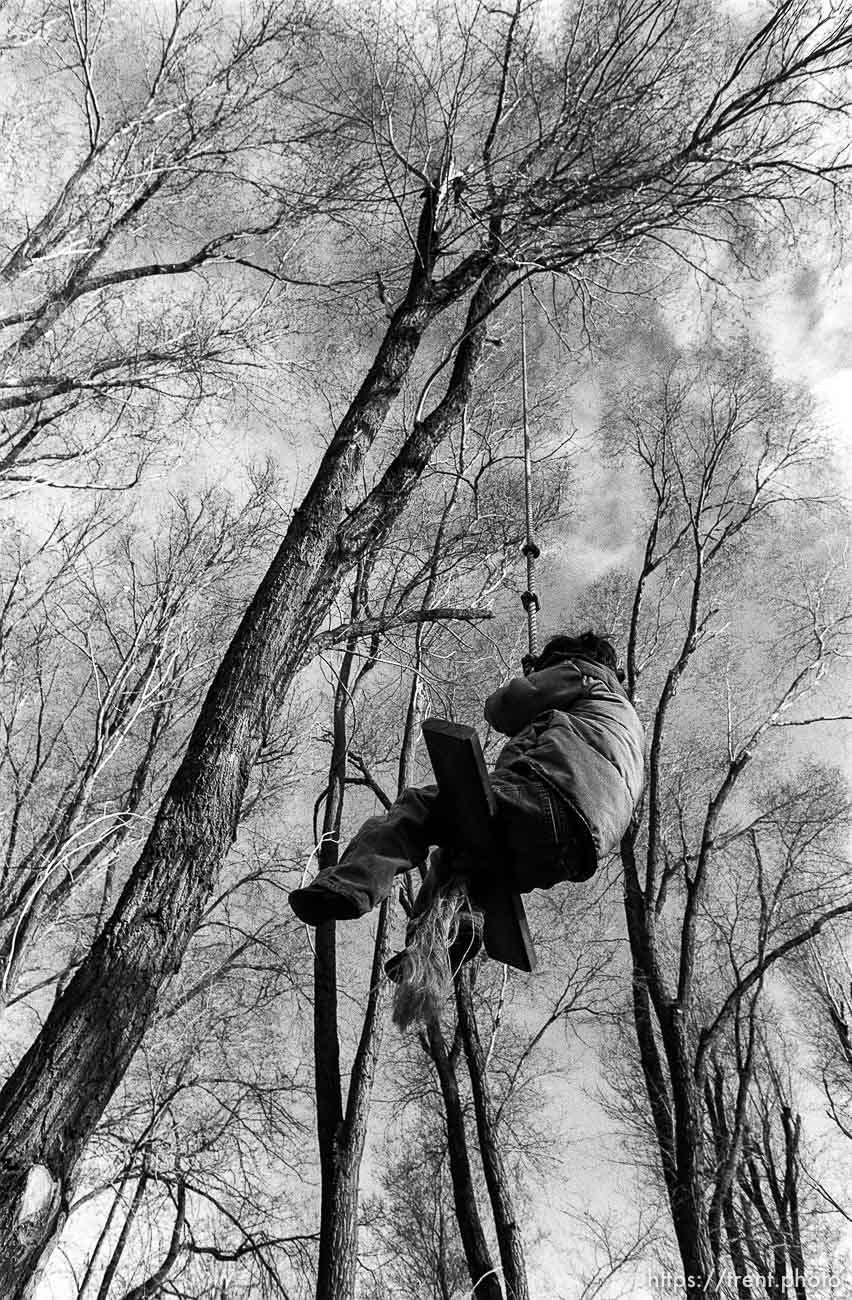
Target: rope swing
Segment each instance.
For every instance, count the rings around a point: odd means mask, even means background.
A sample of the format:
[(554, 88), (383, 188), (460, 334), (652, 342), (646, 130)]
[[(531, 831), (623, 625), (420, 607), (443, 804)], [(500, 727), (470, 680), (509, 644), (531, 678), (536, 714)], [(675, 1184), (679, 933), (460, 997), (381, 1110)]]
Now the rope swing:
[(535, 565), (541, 551), (535, 541), (532, 496), (532, 459), (528, 412), (528, 387), (525, 290), (521, 283), (520, 292), (521, 343), (522, 417), (525, 503), (525, 540), (521, 551), (526, 560), (527, 582), (521, 600), (527, 618), (528, 632), (528, 653), (524, 660), (525, 667), (535, 659), (538, 651), (538, 616), (540, 608), (540, 601), (536, 591)]

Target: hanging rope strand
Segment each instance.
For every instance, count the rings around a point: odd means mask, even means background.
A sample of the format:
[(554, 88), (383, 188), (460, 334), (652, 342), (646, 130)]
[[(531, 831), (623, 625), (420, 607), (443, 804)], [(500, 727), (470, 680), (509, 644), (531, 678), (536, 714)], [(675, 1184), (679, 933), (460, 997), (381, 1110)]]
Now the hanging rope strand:
[(532, 459), (528, 415), (528, 393), (525, 292), (523, 283), (520, 290), (521, 323), (522, 420), (523, 432), (525, 501), (525, 540), (522, 551), (526, 559), (527, 575), (527, 588), (522, 595), (522, 603), (527, 616), (528, 630), (528, 650), (530, 656), (536, 656), (538, 649), (538, 616), (540, 604), (535, 581), (535, 564), (541, 552), (535, 541), (532, 499)]

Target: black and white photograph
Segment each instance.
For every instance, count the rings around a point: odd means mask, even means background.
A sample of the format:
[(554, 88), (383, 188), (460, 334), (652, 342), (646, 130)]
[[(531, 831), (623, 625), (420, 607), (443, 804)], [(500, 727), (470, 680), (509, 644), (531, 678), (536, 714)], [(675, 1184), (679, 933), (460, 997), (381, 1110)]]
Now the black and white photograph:
[(852, 0), (0, 0), (0, 1300), (852, 1300), (852, 528)]

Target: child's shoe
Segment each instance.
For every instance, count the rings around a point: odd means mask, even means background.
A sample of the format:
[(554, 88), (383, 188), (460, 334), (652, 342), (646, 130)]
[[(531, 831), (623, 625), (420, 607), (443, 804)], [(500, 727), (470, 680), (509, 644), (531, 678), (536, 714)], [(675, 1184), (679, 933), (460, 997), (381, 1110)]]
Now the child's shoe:
[(329, 887), (318, 877), (309, 886), (291, 891), (288, 900), (290, 907), (298, 918), (312, 927), (331, 920), (348, 920), (357, 919), (364, 914), (364, 909), (357, 897)]

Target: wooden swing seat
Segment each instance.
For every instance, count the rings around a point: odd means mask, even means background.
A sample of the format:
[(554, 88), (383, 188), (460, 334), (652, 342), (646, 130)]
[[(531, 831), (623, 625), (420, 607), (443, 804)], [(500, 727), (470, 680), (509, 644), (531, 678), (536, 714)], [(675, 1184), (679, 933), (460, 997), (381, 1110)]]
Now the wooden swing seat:
[(477, 733), (473, 728), (437, 718), (428, 718), (423, 723), (422, 730), (441, 797), (442, 808), (453, 830), (453, 841), (446, 847), (462, 849), (474, 865), (470, 878), (484, 910), (484, 947), (490, 958), (526, 972), (534, 971), (536, 957), (521, 897), (508, 884), (508, 872), (496, 831), (496, 803)]

